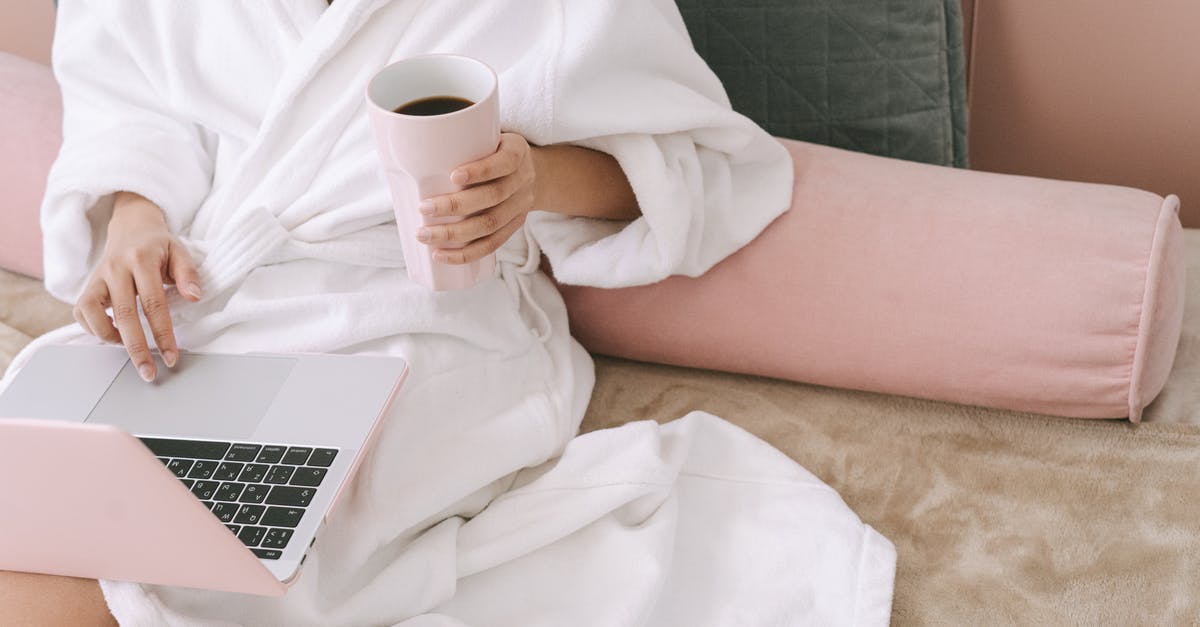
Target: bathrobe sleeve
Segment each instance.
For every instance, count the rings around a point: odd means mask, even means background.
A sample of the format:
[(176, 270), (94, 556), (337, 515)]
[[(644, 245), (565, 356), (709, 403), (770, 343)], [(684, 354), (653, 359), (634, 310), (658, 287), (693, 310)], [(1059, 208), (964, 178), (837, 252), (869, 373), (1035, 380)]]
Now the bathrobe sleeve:
[(605, 2), (564, 0), (562, 42), (553, 68), (553, 143), (572, 143), (614, 155), (631, 183), (644, 216), (630, 223), (570, 217), (538, 211), (529, 215), (528, 233), (550, 259), (556, 279), (563, 283), (615, 287), (652, 283), (674, 274), (698, 276), (747, 243), (790, 206), (793, 172), (788, 151), (753, 122), (732, 110), (721, 83), (695, 51), (673, 0), (624, 0)]
[(59, 6), (52, 64), (63, 95), (63, 143), (48, 180), (41, 214), (47, 287), (56, 297), (74, 302), (103, 249), (106, 226), (111, 213), (111, 195), (118, 191), (136, 192), (162, 207), (171, 230), (177, 234), (188, 225), (210, 188), (213, 166), (200, 128), (179, 115), (145, 74), (143, 64), (134, 58), (127, 43), (133, 38), (155, 37), (157, 24), (137, 23), (138, 5), (80, 0), (63, 0)]

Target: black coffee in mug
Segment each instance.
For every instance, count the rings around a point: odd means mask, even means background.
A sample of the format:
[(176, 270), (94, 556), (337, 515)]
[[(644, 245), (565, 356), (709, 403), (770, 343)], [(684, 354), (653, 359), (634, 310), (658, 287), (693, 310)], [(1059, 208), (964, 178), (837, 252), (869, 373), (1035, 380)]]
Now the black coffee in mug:
[(393, 112), (401, 114), (416, 116), (433, 116), (446, 114), (461, 110), (476, 104), (468, 99), (448, 96), (435, 96), (416, 100), (397, 107)]

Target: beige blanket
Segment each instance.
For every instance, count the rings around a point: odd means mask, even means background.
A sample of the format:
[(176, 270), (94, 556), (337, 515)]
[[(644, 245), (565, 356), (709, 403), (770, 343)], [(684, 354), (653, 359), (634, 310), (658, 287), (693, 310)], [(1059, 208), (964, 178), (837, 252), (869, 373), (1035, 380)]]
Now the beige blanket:
[[(1189, 231), (1189, 300), (1179, 354), (1168, 385), (1139, 426), (1117, 421), (1075, 421), (810, 386), (788, 382), (599, 358), (597, 385), (584, 429), (591, 430), (640, 419), (668, 420), (695, 408), (710, 411), (737, 423), (775, 445), (838, 490), (861, 518), (895, 542), (899, 555), (893, 615), (896, 625), (960, 625), (983, 624), (1064, 625), (1200, 624), (1200, 231)], [(71, 321), (69, 308), (46, 295), (36, 282), (0, 271), (0, 369), (33, 337)]]
[(747, 377), (599, 359), (597, 386), (584, 428), (595, 429), (634, 419), (666, 420), (693, 409), (704, 409), (737, 423), (776, 446), (837, 490), (860, 517), (895, 543), (899, 557), (892, 617), (896, 625), (1186, 625), (1200, 620), (1200, 429), (1196, 426), (1072, 420), (1025, 415)]

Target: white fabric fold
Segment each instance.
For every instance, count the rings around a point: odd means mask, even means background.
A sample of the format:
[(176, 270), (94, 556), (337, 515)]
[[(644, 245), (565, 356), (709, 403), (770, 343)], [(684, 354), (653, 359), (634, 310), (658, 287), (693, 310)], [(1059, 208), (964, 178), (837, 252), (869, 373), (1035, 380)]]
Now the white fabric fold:
[[(495, 0), (380, 0), (209, 2), (62, 0), (54, 58), (67, 109), (63, 149), (51, 175), (43, 210), (48, 288), (65, 301), (76, 298), (100, 255), (113, 192), (128, 189), (156, 201), (200, 265), (205, 299), (195, 304), (174, 301), (176, 337), (186, 349), (231, 352), (301, 351), (404, 355), (413, 369), (356, 480), (311, 550), (303, 572), (286, 597), (275, 599), (102, 581), (110, 609), (123, 625), (597, 625), (874, 625), (886, 623), (895, 566), (892, 546), (858, 519), (827, 486), (763, 442), (715, 417), (698, 414), (665, 426), (642, 422), (575, 438), (594, 384), (593, 362), (570, 335), (563, 300), (539, 267), (543, 250), (563, 282), (626, 286), (703, 271), (751, 239), (789, 205), (792, 169), (781, 146), (731, 109), (717, 79), (692, 50), (672, 0)], [(364, 109), (363, 88), (373, 72), (393, 59), (434, 52), (454, 52), (482, 59), (499, 72), (502, 126), (539, 144), (573, 142), (615, 155), (630, 180), (645, 216), (629, 224), (538, 214), (498, 252), (498, 275), (467, 291), (433, 293), (409, 280)], [(45, 342), (91, 342), (73, 325), (36, 342), (14, 362), (14, 370)]]
[[(50, 175), (50, 186), (85, 194), (77, 202), (48, 205), (43, 213), (43, 231), (62, 235), (78, 234), (78, 206), (92, 207), (98, 198), (116, 191), (136, 192), (152, 200), (163, 209), (170, 227), (177, 232), (189, 224), (210, 188), (213, 165), (205, 133), (162, 98), (152, 77), (147, 76), (108, 15), (79, 5), (57, 22), (56, 37), (81, 54), (54, 55), (56, 74), (72, 78), (62, 82), (64, 110), (64, 145)], [(75, 258), (92, 244), (77, 238), (67, 243), (61, 237), (46, 237), (47, 259)], [(82, 247), (65, 250), (68, 243)]]
[(573, 143), (613, 155), (620, 163), (636, 195), (644, 216), (621, 229), (602, 221), (585, 221), (542, 212), (531, 216), (530, 227), (552, 263), (556, 279), (563, 283), (613, 287), (652, 283), (673, 274), (698, 276), (751, 240), (790, 205), (793, 171), (787, 151), (748, 119), (731, 110), (720, 82), (694, 51), (673, 1), (647, 2), (571, 2), (563, 29), (563, 42), (551, 86), (555, 100), (553, 141)]

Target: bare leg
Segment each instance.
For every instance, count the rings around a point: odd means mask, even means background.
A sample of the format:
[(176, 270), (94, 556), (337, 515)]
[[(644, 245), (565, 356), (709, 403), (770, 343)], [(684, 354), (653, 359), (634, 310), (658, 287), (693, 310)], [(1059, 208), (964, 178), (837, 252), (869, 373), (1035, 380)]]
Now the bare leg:
[(97, 580), (0, 571), (0, 614), (5, 625), (36, 627), (69, 625), (83, 627), (114, 627), (118, 624), (109, 612)]

